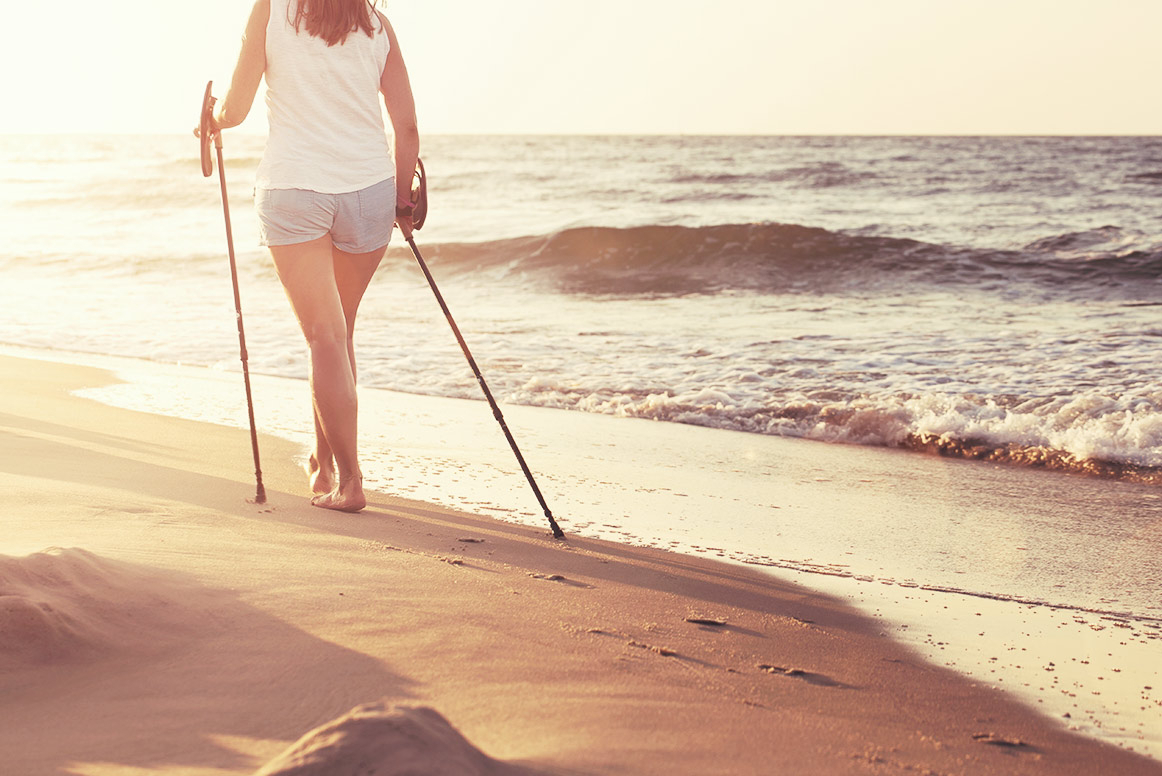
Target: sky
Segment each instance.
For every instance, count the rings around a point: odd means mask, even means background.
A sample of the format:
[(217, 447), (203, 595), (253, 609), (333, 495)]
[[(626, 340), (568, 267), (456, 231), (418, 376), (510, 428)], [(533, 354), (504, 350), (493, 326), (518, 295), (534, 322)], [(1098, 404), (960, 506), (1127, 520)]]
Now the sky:
[[(432, 133), (940, 134), (1162, 134), (1162, 94), (1157, 42), (1162, 26), (1162, 2), (1155, 0), (589, 0), (583, 3), (554, 0), (379, 0), (394, 25), (411, 74), (421, 131)], [(147, 0), (103, 0), (59, 6), (14, 1), (5, 8), (7, 35), (0, 53), (6, 103), (0, 114), (0, 132), (184, 132), (194, 125), (206, 81), (214, 79), (216, 95), (225, 93), (251, 3), (247, 0), (200, 0), (196, 3)], [(265, 132), (265, 116), (260, 101), (241, 131)]]

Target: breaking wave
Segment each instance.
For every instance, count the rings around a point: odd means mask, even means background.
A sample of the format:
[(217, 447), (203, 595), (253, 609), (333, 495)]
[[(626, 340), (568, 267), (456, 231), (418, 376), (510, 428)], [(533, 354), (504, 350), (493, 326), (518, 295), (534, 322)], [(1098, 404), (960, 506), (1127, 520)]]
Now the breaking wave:
[[(530, 281), (567, 293), (606, 295), (628, 294), (679, 295), (737, 290), (764, 293), (804, 293), (860, 291), (909, 286), (1002, 288), (1016, 284), (1038, 287), (1044, 294), (1072, 298), (1121, 296), (1162, 298), (1162, 240), (1154, 241), (1112, 226), (1043, 238), (1020, 249), (992, 250), (939, 245), (910, 239), (776, 223), (754, 223), (695, 227), (655, 225), (626, 228), (576, 227), (548, 234), (478, 243), (448, 243), (424, 247), (425, 254), (451, 271), (478, 273), (498, 279)], [(394, 249), (396, 258), (407, 256), (405, 247)]]
[(943, 456), (1110, 477), (1152, 484), (1162, 484), (1162, 391), (1117, 397), (1096, 389), (1073, 396), (1019, 401), (995, 397), (933, 393), (918, 395), (844, 395), (840, 392), (817, 392), (814, 396), (705, 387), (682, 393), (585, 392), (535, 378), (507, 398), (518, 403), (838, 443), (896, 448)]

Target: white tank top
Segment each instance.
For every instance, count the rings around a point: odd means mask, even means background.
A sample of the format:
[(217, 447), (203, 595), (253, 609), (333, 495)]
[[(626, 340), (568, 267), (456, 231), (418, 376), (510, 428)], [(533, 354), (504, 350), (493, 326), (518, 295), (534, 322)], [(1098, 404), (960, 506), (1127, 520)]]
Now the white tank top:
[(388, 35), (375, 11), (367, 5), (375, 35), (371, 38), (358, 28), (349, 34), (344, 42), (330, 47), (320, 38), (309, 35), (302, 21), (298, 33), (292, 22), (297, 0), (272, 0), (265, 45), (269, 137), (257, 173), (257, 187), (269, 189), (303, 189), (332, 194), (357, 191), (394, 176), (393, 158), (381, 111), (379, 84), (390, 47)]

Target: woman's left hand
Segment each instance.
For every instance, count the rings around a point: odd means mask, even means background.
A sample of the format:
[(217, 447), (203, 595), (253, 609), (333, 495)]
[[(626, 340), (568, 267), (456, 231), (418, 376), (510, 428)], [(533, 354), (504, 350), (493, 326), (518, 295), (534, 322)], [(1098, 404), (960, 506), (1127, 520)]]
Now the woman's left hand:
[(397, 214), (395, 221), (395, 225), (401, 232), (405, 240), (409, 240), (412, 238), (413, 230), (413, 219), (411, 215), (401, 215)]

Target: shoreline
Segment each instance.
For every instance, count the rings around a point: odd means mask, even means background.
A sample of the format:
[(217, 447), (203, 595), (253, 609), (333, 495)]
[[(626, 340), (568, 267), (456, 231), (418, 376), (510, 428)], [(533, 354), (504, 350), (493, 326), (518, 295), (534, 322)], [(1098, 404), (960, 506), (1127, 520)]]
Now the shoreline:
[[(1162, 636), (1157, 605), (1139, 595), (1128, 617), (1115, 593), (1119, 579), (1152, 579), (1158, 570), (1150, 561), (1160, 506), (1155, 488), (882, 450), (508, 405), (505, 410), (540, 485), (567, 533), (724, 560), (839, 597), (877, 621), (881, 629), (931, 661), (1002, 690), (1068, 728), (1162, 759), (1162, 669), (1155, 659)], [(538, 528), (545, 522), (483, 402), (370, 390), (362, 393), (364, 480), (372, 489)], [(239, 373), (168, 365), (128, 358), (56, 353), (55, 358), (113, 370), (127, 382), (76, 393), (107, 404), (246, 429)], [(308, 403), (305, 380), (251, 374), (259, 401), (259, 427), (306, 446), (300, 408)], [(1043, 536), (1047, 521), (1080, 525), (1088, 538), (1089, 569), (1066, 562), (1071, 594), (1042, 579), (1039, 599), (1028, 595), (1030, 574), (1067, 561), (1059, 542), (1078, 542), (1071, 533)], [(1130, 545), (1120, 528), (1111, 543), (1084, 529), (1092, 505), (1138, 512), (1124, 526), (1137, 525), (1138, 542)], [(1100, 559), (1118, 557), (1117, 569)]]
[(0, 732), (0, 748), (23, 774), (50, 773), (67, 763), (78, 773), (249, 773), (313, 726), (380, 697), (432, 706), (487, 754), (545, 772), (750, 773), (778, 768), (786, 772), (864, 773), (870, 765), (969, 773), (1160, 773), (1160, 763), (1072, 733), (1000, 693), (923, 660), (910, 648), (882, 635), (879, 624), (832, 598), (732, 564), (572, 535), (563, 544), (532, 528), (417, 501), (372, 494), (368, 511), (352, 518), (308, 507), (294, 443), (263, 436), (267, 507), (245, 503), (253, 488), (246, 432), (110, 407), (71, 395), (71, 391), (115, 379), (103, 370), (3, 356), (6, 409), (3, 477), (15, 499), (5, 518), (4, 561), (17, 562), (50, 546), (79, 547), (51, 557), (60, 563), (87, 556), (79, 590), (90, 595), (119, 576), (157, 578), (157, 600), (113, 613), (170, 636), (143, 640), (120, 628), (100, 632), (95, 657), (64, 642), (54, 665), (18, 663), (3, 673), (5, 717), (18, 721)]

